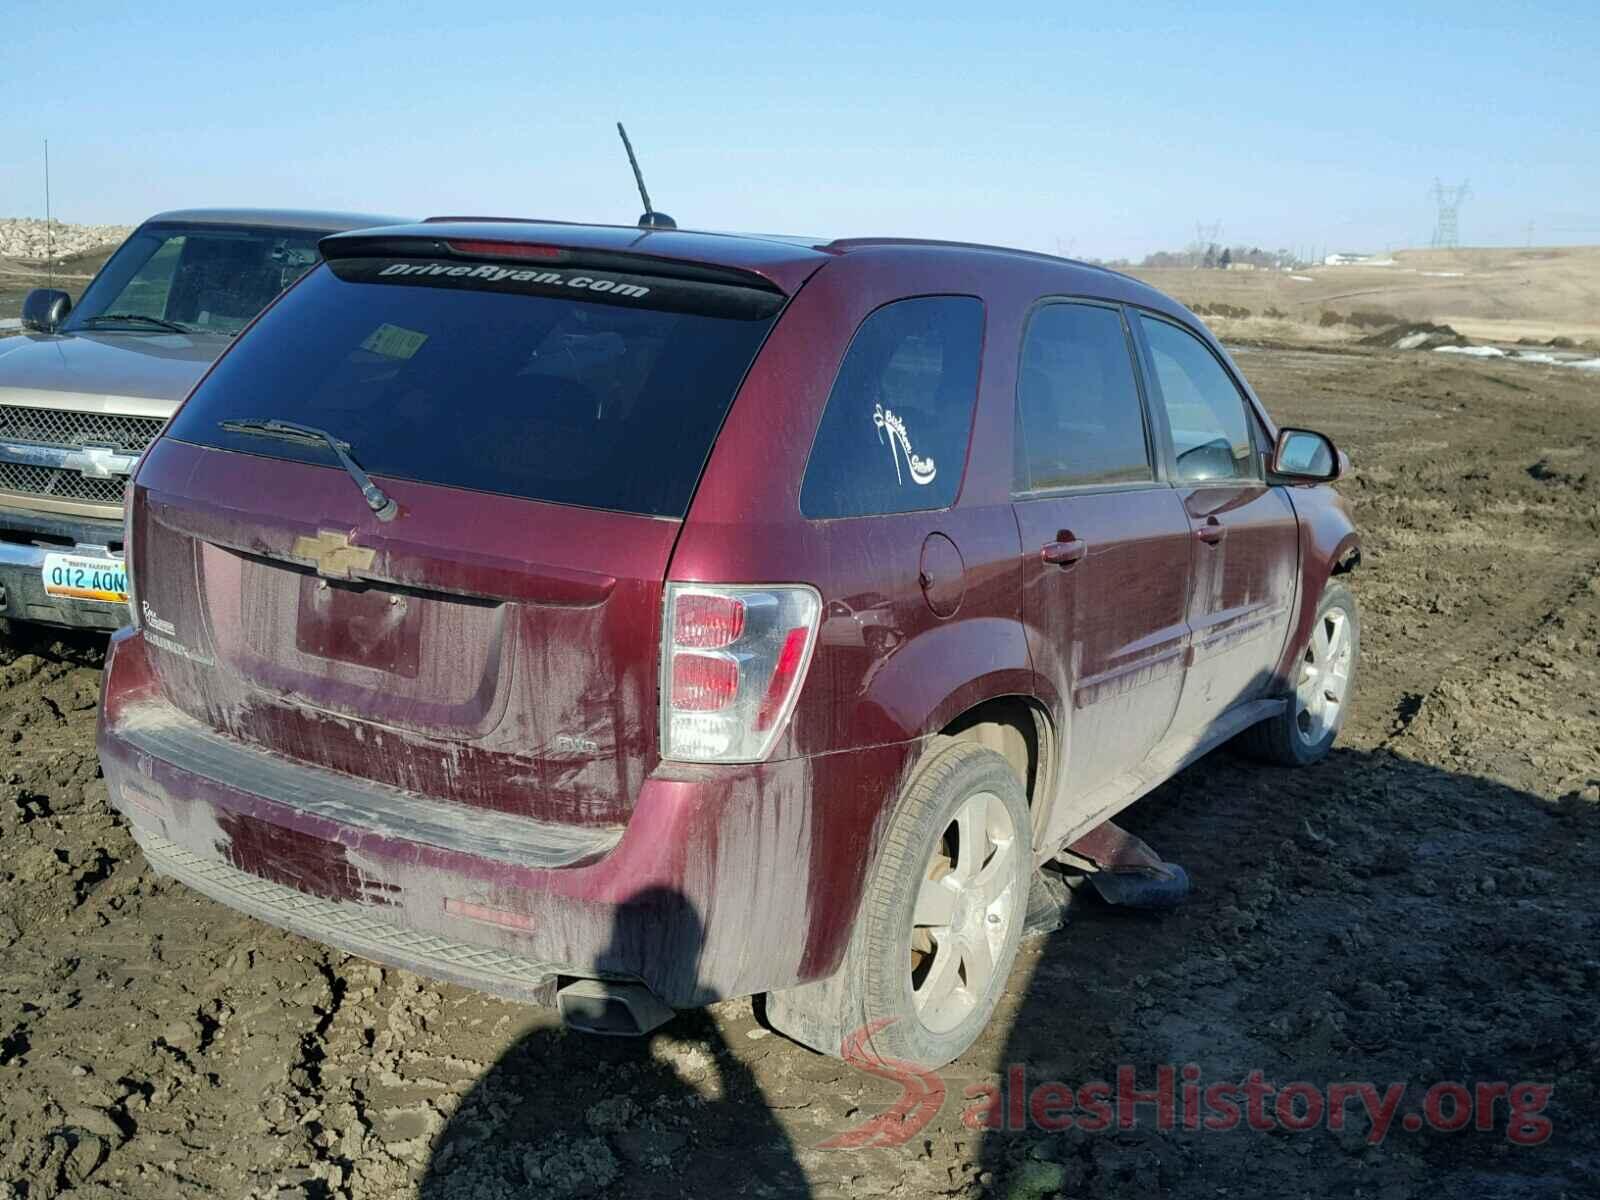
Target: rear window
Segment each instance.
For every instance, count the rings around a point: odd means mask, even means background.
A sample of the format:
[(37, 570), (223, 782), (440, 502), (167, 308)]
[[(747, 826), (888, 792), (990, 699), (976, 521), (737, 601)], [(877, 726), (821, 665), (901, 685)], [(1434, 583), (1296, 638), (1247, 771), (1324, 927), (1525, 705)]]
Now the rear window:
[(813, 445), (801, 491), (800, 507), (805, 516), (817, 519), (944, 508), (954, 503), (964, 468), (977, 389), (983, 330), (983, 304), (971, 296), (932, 296), (898, 301), (873, 311), (858, 328), (837, 375)]
[(333, 261), (307, 278), (224, 357), (169, 427), (169, 436), (200, 445), (332, 466), (332, 454), (320, 447), (226, 432), (218, 422), (262, 418), (320, 426), (349, 444), (352, 455), (370, 474), (586, 507), (670, 517), (684, 516), (712, 442), (734, 395), (783, 301), (776, 293), (732, 285), (542, 264), (379, 259)]

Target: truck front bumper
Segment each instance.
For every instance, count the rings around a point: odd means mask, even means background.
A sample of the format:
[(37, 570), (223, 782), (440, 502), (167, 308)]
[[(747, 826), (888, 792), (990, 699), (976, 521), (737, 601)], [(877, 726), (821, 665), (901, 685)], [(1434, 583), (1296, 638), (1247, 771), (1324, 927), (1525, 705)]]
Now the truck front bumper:
[(54, 516), (17, 509), (0, 508), (0, 617), (74, 628), (112, 632), (130, 622), (127, 605), (48, 595), (42, 574), (47, 554), (72, 553), (96, 556), (121, 555), (123, 532), (120, 522)]

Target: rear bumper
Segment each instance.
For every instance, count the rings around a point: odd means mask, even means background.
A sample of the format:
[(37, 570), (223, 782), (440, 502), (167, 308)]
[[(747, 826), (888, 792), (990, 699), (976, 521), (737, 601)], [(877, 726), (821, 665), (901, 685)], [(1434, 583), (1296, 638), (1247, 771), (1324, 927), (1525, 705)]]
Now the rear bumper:
[(507, 819), (443, 801), (401, 794), (234, 743), (199, 728), (164, 699), (150, 674), (141, 633), (132, 629), (115, 636), (105, 672), (99, 749), (113, 802), (127, 818), (152, 867), (244, 912), (356, 954), (519, 1000), (547, 1002), (560, 975), (640, 980), (670, 1005), (685, 1007), (815, 980), (834, 971), (850, 934), (878, 816), (916, 745), (905, 744), (811, 759), (724, 768), (663, 768), (644, 783), (626, 828), (587, 828)]
[(47, 595), (42, 574), (45, 556), (53, 551), (104, 554), (108, 546), (121, 544), (123, 532), (118, 522), (59, 517), (0, 507), (0, 578), (0, 617), (78, 628), (112, 631), (129, 623), (127, 606)]

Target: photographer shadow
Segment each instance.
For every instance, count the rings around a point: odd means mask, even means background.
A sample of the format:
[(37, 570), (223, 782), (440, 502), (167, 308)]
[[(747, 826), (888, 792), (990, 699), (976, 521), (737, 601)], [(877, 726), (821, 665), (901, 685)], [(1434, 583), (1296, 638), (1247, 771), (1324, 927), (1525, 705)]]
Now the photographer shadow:
[[(573, 1197), (615, 1194), (633, 1197), (728, 1196), (808, 1196), (809, 1189), (790, 1140), (750, 1071), (733, 1052), (710, 1013), (695, 1009), (640, 1037), (603, 1037), (580, 1033), (558, 1024), (536, 1029), (521, 1037), (473, 1086), (438, 1135), (418, 1194), (425, 1200), (480, 1200), (487, 1196)], [(674, 960), (697, 964), (704, 926), (691, 901), (673, 889), (656, 887), (639, 891), (618, 909), (607, 949), (596, 962), (597, 972), (623, 974), (619, 964), (640, 962), (639, 948), (653, 940), (672, 938)]]

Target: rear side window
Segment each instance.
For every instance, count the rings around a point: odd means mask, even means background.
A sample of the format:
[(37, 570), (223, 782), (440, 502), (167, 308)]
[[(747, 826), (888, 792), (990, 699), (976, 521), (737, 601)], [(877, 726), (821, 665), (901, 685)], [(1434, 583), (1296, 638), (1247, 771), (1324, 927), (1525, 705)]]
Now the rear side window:
[(586, 507), (670, 517), (683, 517), (723, 417), (782, 302), (781, 295), (755, 288), (595, 269), (417, 260), (349, 259), (320, 268), (276, 306), (224, 357), (170, 426), (169, 436), (210, 447), (336, 466), (326, 449), (222, 430), (220, 421), (274, 418), (322, 427), (349, 444), (351, 454), (370, 474)]
[(1210, 350), (1195, 336), (1169, 322), (1140, 315), (1150, 350), (1157, 384), (1171, 429), (1179, 482), (1200, 483), (1256, 478), (1253, 445), (1243, 396)]
[(1120, 313), (1109, 307), (1077, 303), (1055, 303), (1039, 309), (1030, 320), (1022, 349), (1018, 383), (1018, 443), (1022, 448), (1022, 490), (1042, 490), (1073, 486), (1106, 485), (1151, 481), (1154, 477), (1138, 387)]
[(946, 508), (955, 501), (964, 467), (977, 388), (983, 331), (983, 305), (975, 297), (941, 296), (902, 300), (877, 309), (860, 325), (843, 360), (818, 429), (803, 482), (800, 503), (803, 515), (816, 519)]

